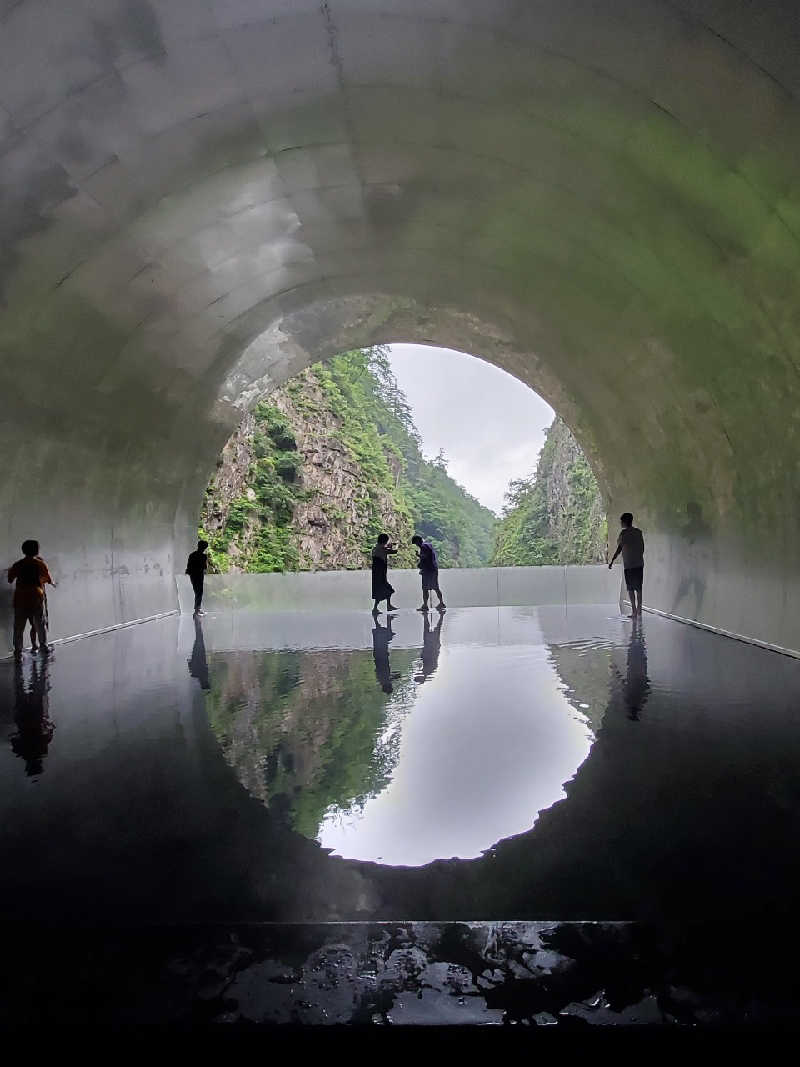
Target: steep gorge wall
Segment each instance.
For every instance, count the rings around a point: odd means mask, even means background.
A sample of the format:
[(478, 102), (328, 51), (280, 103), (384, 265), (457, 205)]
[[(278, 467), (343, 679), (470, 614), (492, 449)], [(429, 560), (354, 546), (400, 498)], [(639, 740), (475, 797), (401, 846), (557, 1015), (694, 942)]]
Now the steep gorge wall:
[[(206, 495), (200, 526), (207, 533), (215, 569), (232, 571), (350, 569), (367, 566), (369, 546), (380, 529), (407, 546), (413, 533), (411, 518), (388, 488), (369, 479), (341, 438), (341, 420), (329, 409), (322, 389), (311, 369), (306, 370), (288, 386), (278, 390), (246, 416), (225, 447)], [(397, 472), (398, 459), (389, 454), (385, 462)], [(413, 563), (413, 553), (407, 547), (402, 562)]]
[(502, 566), (529, 566), (553, 564), (581, 564), (604, 561), (606, 557), (607, 529), (604, 504), (596, 479), (579, 445), (563, 420), (557, 417), (550, 427), (533, 477), (512, 482), (507, 496), (508, 504), (497, 533), (497, 541), (493, 563)]
[(566, 424), (557, 416), (548, 435), (548, 442), (552, 447), (552, 456), (547, 456), (543, 476), (545, 488), (547, 513), (551, 533), (559, 549), (560, 561), (567, 564), (601, 562), (606, 559), (607, 529), (605, 509), (600, 491), (593, 473), (580, 447)]
[(510, 483), (506, 515), (500, 524), (447, 475), (443, 463), (424, 460), (411, 412), (379, 350), (345, 353), (327, 365), (315, 364), (255, 406), (225, 446), (206, 494), (201, 526), (211, 545), (213, 569), (221, 572), (360, 569), (367, 565), (376, 534), (384, 530), (400, 547), (395, 566), (414, 566), (416, 556), (409, 542), (415, 529), (434, 540), (444, 567), (487, 565), (494, 547), (494, 565), (526, 566), (599, 562), (606, 558), (606, 525), (603, 501), (592, 470), (572, 433), (559, 417), (550, 426), (534, 477)]

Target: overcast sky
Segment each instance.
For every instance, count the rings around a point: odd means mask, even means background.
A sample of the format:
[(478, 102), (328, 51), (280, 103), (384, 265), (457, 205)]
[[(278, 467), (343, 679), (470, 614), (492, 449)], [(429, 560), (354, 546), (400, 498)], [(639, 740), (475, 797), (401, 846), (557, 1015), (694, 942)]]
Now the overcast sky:
[(396, 344), (391, 346), (391, 365), (400, 387), (408, 398), (416, 425), (422, 437), (425, 456), (433, 457), (444, 448), (450, 475), (482, 503), (499, 514), (509, 480), (529, 475), (533, 471), (544, 440), (544, 431), (552, 421), (554, 413), (545, 401), (515, 378), (478, 358), (450, 350), (418, 345)]

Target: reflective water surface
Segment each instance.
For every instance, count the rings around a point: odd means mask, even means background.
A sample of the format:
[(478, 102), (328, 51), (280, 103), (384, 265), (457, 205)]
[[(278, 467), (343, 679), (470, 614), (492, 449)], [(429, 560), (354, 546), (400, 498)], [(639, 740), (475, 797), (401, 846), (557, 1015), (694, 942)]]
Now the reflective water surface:
[(516, 918), (613, 919), (761, 914), (793, 909), (799, 885), (796, 848), (800, 825), (800, 662), (651, 616), (635, 627), (610, 607), (579, 607), (462, 609), (428, 617), (403, 611), (391, 620), (358, 613), (227, 613), (202, 619), (173, 618), (58, 647), (51, 661), (0, 662), (0, 905), (8, 919), (167, 921)]
[(422, 865), (438, 858), (474, 858), (499, 840), (530, 829), (539, 812), (565, 796), (564, 786), (587, 755), (594, 736), (587, 703), (571, 703), (533, 611), (498, 620), (496, 609), (474, 609), (469, 613), (418, 615), (419, 648), (392, 648), (397, 637), (410, 638), (416, 620), (380, 619), (372, 627), (372, 650), (216, 653), (208, 663), (212, 683), (207, 712), (223, 751), (245, 787), (287, 818), (290, 825), (340, 856), (397, 865)]

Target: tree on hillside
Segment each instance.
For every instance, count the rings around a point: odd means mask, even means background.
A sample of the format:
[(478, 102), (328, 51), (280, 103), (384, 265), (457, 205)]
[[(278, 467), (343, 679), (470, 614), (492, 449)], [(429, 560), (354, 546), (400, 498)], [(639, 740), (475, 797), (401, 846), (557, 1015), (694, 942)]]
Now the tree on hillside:
[(551, 564), (577, 564), (603, 560), (606, 537), (606, 523), (601, 493), (588, 462), (573, 436), (562, 420), (556, 418), (548, 431), (533, 477), (511, 481), (506, 493), (503, 516), (498, 526), (492, 562), (499, 566), (531, 566)]
[[(294, 437), (313, 440), (324, 437), (330, 454), (347, 456), (347, 478), (356, 480), (358, 525), (340, 510), (336, 501), (318, 498), (326, 530), (340, 531), (348, 558), (367, 566), (369, 551), (389, 512), (397, 518), (396, 530), (413, 528), (432, 540), (444, 567), (486, 566), (493, 550), (496, 517), (449, 477), (444, 452), (429, 461), (422, 455), (422, 442), (409, 405), (392, 372), (387, 347), (346, 351), (328, 362), (313, 365), (254, 408), (255, 430), (252, 439), (228, 450), (235, 456), (249, 455), (250, 469), (239, 479), (248, 491), (229, 501), (211, 479), (204, 516), (214, 558), (223, 570), (232, 562), (244, 570), (296, 569), (305, 565), (298, 550), (300, 536), (315, 536), (296, 527), (296, 516), (307, 500), (302, 459), (294, 445)], [(417, 557), (406, 544), (396, 564), (410, 566)], [(291, 419), (281, 413), (280, 407), (290, 411)]]

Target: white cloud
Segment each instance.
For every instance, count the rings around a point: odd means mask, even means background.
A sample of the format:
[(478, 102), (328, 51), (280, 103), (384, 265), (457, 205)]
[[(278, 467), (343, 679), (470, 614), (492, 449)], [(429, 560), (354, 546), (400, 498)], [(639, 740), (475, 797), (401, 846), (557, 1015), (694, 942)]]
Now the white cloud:
[(391, 346), (391, 366), (401, 388), (408, 398), (426, 455), (435, 456), (442, 448), (448, 459), (448, 473), (483, 504), (499, 514), (509, 480), (532, 474), (544, 439), (544, 431), (552, 421), (554, 413), (547, 403), (529, 388), (509, 374), (478, 358), (451, 350), (419, 345), (397, 344)]

